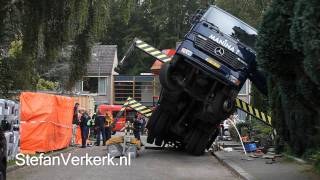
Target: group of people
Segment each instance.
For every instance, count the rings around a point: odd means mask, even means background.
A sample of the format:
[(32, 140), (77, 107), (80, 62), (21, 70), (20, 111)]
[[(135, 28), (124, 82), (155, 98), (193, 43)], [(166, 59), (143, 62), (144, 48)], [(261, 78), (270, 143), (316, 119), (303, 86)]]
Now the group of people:
[(110, 128), (112, 121), (112, 114), (110, 113), (103, 114), (98, 110), (95, 114), (91, 115), (89, 114), (87, 110), (80, 108), (79, 107), (79, 103), (76, 103), (74, 107), (73, 123), (72, 138), (71, 145), (75, 147), (76, 141), (76, 133), (78, 126), (80, 126), (82, 143), (81, 141), (81, 148), (84, 148), (88, 146), (87, 142), (88, 138), (91, 133), (96, 136), (96, 141), (95, 145), (99, 146), (101, 141), (101, 135), (102, 137), (102, 145), (104, 146), (106, 142), (110, 137), (111, 139), (111, 128)]
[[(72, 138), (71, 145), (75, 147), (76, 141), (76, 134), (78, 126), (80, 126), (82, 143), (81, 147), (84, 148), (88, 146), (87, 141), (90, 134), (96, 135), (96, 140), (95, 145), (99, 147), (102, 139), (102, 145), (105, 146), (107, 140), (111, 138), (113, 117), (111, 112), (102, 113), (99, 110), (91, 116), (88, 111), (79, 107), (79, 103), (76, 103), (74, 107), (73, 123)], [(146, 121), (145, 117), (141, 113), (137, 113), (133, 122), (134, 128), (133, 132), (136, 139), (140, 140), (140, 136), (143, 131)]]

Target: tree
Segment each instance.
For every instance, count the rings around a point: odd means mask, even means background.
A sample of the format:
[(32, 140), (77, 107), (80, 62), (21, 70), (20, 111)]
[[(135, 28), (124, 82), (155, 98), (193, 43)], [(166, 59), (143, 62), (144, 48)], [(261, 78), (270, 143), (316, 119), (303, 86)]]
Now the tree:
[(294, 153), (301, 155), (309, 148), (313, 148), (320, 144), (319, 134), (319, 113), (317, 110), (320, 106), (319, 102), (315, 100), (320, 94), (316, 91), (319, 87), (316, 83), (317, 75), (313, 73), (317, 67), (301, 66), (310, 63), (316, 65), (317, 62), (308, 58), (311, 56), (315, 58), (317, 54), (313, 54), (308, 50), (300, 48), (305, 47), (311, 48), (308, 40), (316, 40), (320, 39), (311, 32), (305, 33), (304, 37), (300, 38), (301, 32), (304, 32), (309, 26), (301, 22), (304, 13), (309, 15), (311, 10), (314, 14), (308, 17), (309, 22), (317, 22), (312, 19), (317, 17), (317, 12), (313, 9), (318, 9), (320, 5), (314, 2), (291, 1), (281, 0), (274, 0), (264, 17), (259, 33), (258, 48), (258, 63), (268, 75), (269, 91), (270, 92), (269, 99), (272, 109), (273, 122), (280, 136), (280, 142), (286, 141)]
[[(111, 0), (58, 0), (54, 1), (46, 0), (41, 1), (27, 0), (5, 1), (1, 1), (0, 16), (0, 47), (2, 50), (1, 56), (6, 58), (9, 44), (18, 37), (22, 40), (22, 47), (21, 54), (13, 59), (15, 63), (11, 65), (15, 67), (16, 72), (16, 76), (13, 89), (30, 90), (35, 89), (40, 77), (49, 80), (58, 80), (54, 77), (47, 77), (58, 65), (63, 63), (70, 64), (71, 67), (77, 66), (76, 63), (81, 63), (84, 69), (90, 58), (89, 54), (94, 41), (98, 40), (104, 35), (109, 19), (109, 4)], [(61, 53), (66, 45), (74, 44), (75, 47), (79, 47), (86, 48), (78, 51), (77, 57), (89, 57), (88, 59), (79, 61), (74, 59), (61, 62), (65, 58), (61, 58)], [(73, 72), (69, 75), (78, 74), (77, 78), (69, 78), (69, 83), (73, 83), (84, 75), (85, 71), (78, 71), (78, 73)], [(127, 0), (121, 0), (117, 2), (125, 6), (132, 2)], [(86, 43), (86, 45), (75, 44), (73, 43)]]

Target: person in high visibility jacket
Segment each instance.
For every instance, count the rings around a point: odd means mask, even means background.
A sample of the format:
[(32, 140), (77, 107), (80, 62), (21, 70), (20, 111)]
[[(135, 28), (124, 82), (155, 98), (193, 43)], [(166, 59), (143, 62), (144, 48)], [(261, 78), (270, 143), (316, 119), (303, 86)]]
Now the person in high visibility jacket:
[(109, 140), (111, 137), (111, 131), (110, 126), (112, 122), (113, 117), (111, 113), (109, 112), (106, 113), (105, 122), (105, 126), (106, 140)]

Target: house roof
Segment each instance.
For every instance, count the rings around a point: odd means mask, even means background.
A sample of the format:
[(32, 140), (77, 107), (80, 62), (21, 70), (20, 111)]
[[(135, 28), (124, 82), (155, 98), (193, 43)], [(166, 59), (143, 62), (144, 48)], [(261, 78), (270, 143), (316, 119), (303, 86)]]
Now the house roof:
[(113, 74), (113, 69), (116, 65), (117, 61), (115, 61), (115, 59), (117, 60), (117, 45), (94, 45), (92, 49), (92, 57), (90, 62), (88, 63), (87, 68), (87, 75), (90, 76), (105, 76)]

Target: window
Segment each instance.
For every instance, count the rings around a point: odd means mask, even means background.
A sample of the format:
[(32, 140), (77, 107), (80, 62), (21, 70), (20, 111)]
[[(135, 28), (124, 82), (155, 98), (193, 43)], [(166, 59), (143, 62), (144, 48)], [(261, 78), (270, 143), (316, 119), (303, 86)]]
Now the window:
[(238, 116), (240, 121), (242, 121), (242, 122), (246, 120), (247, 116), (247, 113), (241, 110), (237, 109), (236, 113)]
[(78, 92), (82, 92), (82, 81), (77, 81), (75, 85), (75, 91)]
[(95, 77), (84, 77), (83, 80), (83, 86), (81, 81), (76, 83), (76, 87), (75, 88), (76, 92), (79, 92), (83, 91), (91, 93), (96, 93), (100, 95), (106, 95), (107, 93), (107, 78), (105, 77), (99, 77), (101, 78)]
[(237, 39), (241, 42), (254, 49), (257, 36), (257, 31), (252, 27), (248, 25), (239, 19), (218, 8), (214, 7), (210, 7), (207, 11), (203, 16), (201, 20), (204, 20), (213, 24), (222, 32), (228, 35)]
[(83, 80), (83, 91), (86, 91), (92, 93), (98, 93), (98, 77), (84, 77)]
[(107, 80), (108, 79), (104, 77), (100, 77), (99, 79), (98, 86), (98, 94), (101, 95), (106, 95)]

